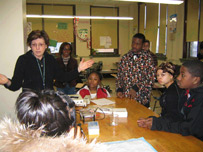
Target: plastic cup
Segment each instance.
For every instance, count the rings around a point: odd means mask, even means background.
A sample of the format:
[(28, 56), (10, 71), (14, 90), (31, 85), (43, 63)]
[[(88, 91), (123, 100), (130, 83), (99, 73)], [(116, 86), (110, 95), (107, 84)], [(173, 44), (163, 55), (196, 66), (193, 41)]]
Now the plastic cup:
[(118, 124), (118, 120), (119, 118), (117, 114), (113, 114), (113, 112), (110, 116), (110, 126), (117, 126)]

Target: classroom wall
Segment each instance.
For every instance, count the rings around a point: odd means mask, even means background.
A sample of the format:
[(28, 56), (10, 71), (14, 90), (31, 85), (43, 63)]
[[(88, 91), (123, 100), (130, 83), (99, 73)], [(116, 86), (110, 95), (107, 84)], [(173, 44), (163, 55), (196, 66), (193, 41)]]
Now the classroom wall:
[[(0, 3), (0, 35), (0, 47), (1, 45), (0, 52), (0, 73), (4, 74), (10, 78), (12, 77), (15, 64), (17, 59), (19, 55), (23, 54), (26, 47), (24, 39), (25, 38), (24, 34), (25, 14), (26, 1), (24, 0), (1, 0)], [(16, 116), (15, 117), (14, 105), (17, 98), (17, 97), (21, 91), (12, 92), (4, 88), (4, 86), (0, 85), (0, 118), (6, 115), (15, 118)]]
[[(0, 7), (0, 45), (1, 46), (0, 53), (0, 73), (7, 75), (10, 79), (12, 76), (16, 61), (19, 56), (24, 53), (24, 50), (27, 50), (26, 43), (26, 34), (25, 25), (26, 17), (25, 19), (26, 1), (24, 0), (0, 0)], [(95, 62), (99, 61), (103, 61), (103, 70), (115, 69), (116, 65), (115, 63), (119, 61), (122, 55), (128, 52), (131, 47), (131, 39), (134, 34), (137, 33), (138, 25), (137, 26), (138, 20), (137, 3), (130, 5), (119, 5), (120, 12), (120, 16), (130, 16), (134, 17), (134, 21), (119, 21), (119, 51), (120, 57), (104, 57), (94, 58)], [(178, 18), (177, 29), (176, 33), (172, 34), (168, 34), (167, 56), (167, 60), (171, 61), (177, 64), (181, 64), (180, 63), (179, 59), (182, 58), (183, 42), (184, 9), (184, 5), (183, 4), (179, 5), (169, 5), (169, 16), (175, 13), (177, 13)], [(2, 86), (0, 86), (0, 118), (6, 114), (12, 117), (15, 117), (14, 105), (18, 94), (22, 91), (13, 92), (6, 89)], [(83, 57), (87, 59), (89, 58), (90, 52), (88, 48), (86, 42), (83, 42), (76, 38), (77, 45), (76, 46), (78, 58)], [(76, 15), (89, 15), (90, 5), (76, 4)], [(85, 28), (90, 29), (90, 20), (84, 20), (80, 21), (79, 28)]]
[(182, 5), (169, 5), (168, 9), (168, 13), (169, 19), (172, 14), (177, 14), (177, 29), (175, 33), (170, 33), (169, 28), (168, 26), (168, 30), (167, 45), (167, 55), (166, 53), (167, 60), (173, 62), (175, 64), (181, 64), (180, 60), (178, 59), (182, 58), (183, 52), (183, 42), (184, 24), (184, 4), (180, 4)]
[[(120, 57), (100, 57), (95, 57), (93, 58), (95, 62), (102, 61), (103, 61), (103, 70), (105, 70), (116, 69), (117, 67), (115, 63), (120, 61), (120, 58), (123, 55), (129, 51), (131, 47), (131, 40), (132, 36), (136, 33), (137, 25), (133, 22), (135, 21), (119, 21), (119, 51)], [(79, 59), (81, 57), (88, 59), (90, 58), (90, 50), (91, 49), (87, 48), (87, 43), (82, 41), (77, 38), (76, 39), (76, 53)], [(137, 13), (135, 8), (137, 8), (137, 4), (133, 4), (135, 5), (126, 5), (124, 6), (120, 5), (119, 8), (119, 12), (120, 16), (130, 16), (134, 17), (135, 20), (137, 20)], [(87, 5), (77, 4), (76, 7), (76, 15), (81, 15), (85, 16), (86, 15), (90, 15), (90, 5), (86, 4)], [(88, 36), (90, 39), (90, 20), (79, 20), (78, 29), (88, 29)]]
[[(102, 61), (103, 61), (103, 70), (108, 70), (117, 68), (115, 63), (120, 61), (120, 58), (131, 49), (131, 42), (132, 36), (138, 32), (138, 7), (137, 3), (132, 4), (134, 5), (117, 5), (119, 6), (119, 10), (120, 16), (130, 16), (134, 17), (134, 21), (119, 21), (119, 51), (120, 57), (94, 57), (95, 62)], [(180, 60), (178, 59), (182, 58), (183, 50), (183, 38), (184, 16), (184, 4), (180, 4), (182, 5), (168, 5), (168, 23), (169, 23), (170, 17), (173, 14), (177, 14), (177, 18), (178, 20), (177, 25), (177, 29), (175, 33), (171, 34), (169, 30), (169, 25), (168, 26), (167, 48), (167, 52), (166, 57), (167, 57), (167, 61), (170, 61), (176, 64), (181, 64)], [(80, 40), (76, 39), (76, 47), (78, 58), (81, 57), (85, 57), (83, 58), (89, 59), (90, 51), (86, 46), (87, 46), (86, 42), (81, 42)], [(76, 15), (90, 15), (90, 5), (88, 5), (76, 4)], [(79, 22), (78, 29), (83, 28), (90, 30), (90, 21), (88, 20), (82, 20), (80, 21)], [(149, 28), (153, 28), (152, 25), (148, 24)], [(163, 60), (159, 60), (159, 64), (164, 61)], [(162, 49), (161, 53), (165, 52)], [(152, 15), (153, 13), (153, 9), (151, 13)], [(89, 37), (90, 33), (88, 33)]]

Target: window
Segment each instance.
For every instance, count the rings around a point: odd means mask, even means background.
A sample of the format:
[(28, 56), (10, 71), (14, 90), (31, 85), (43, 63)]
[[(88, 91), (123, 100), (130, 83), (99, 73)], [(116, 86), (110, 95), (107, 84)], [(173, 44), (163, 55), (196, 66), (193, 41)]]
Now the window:
[(139, 32), (144, 34), (147, 40), (148, 39), (150, 42), (150, 50), (155, 53), (162, 54), (166, 55), (167, 51), (167, 30), (168, 10), (168, 6), (164, 4), (138, 4), (140, 5), (139, 20)]
[[(92, 19), (90, 25), (91, 23), (91, 55), (96, 56), (114, 56), (118, 55), (118, 51), (119, 47), (118, 43), (119, 31), (119, 21), (117, 20), (100, 20)], [(119, 16), (119, 8), (117, 7), (101, 7), (91, 6), (90, 8), (91, 16)]]
[(189, 56), (192, 57), (197, 57), (197, 51), (198, 45), (198, 41), (193, 41), (195, 42), (188, 42), (187, 45), (187, 50), (189, 50)]
[(186, 15), (185, 22), (186, 30), (186, 34), (184, 35), (185, 39), (185, 41), (184, 45), (186, 50), (183, 51), (183, 56), (184, 58), (197, 57), (197, 54), (199, 50), (199, 44), (202, 40), (203, 42), (203, 5), (202, 1), (198, 0), (189, 0), (185, 1), (187, 2), (185, 6), (186, 12), (185, 17)]

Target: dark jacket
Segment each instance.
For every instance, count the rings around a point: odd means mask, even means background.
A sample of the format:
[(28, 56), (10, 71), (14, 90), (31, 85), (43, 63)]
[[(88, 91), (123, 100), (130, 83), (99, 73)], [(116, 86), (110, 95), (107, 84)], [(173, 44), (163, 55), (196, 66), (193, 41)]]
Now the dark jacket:
[(162, 117), (166, 117), (173, 120), (180, 120), (181, 115), (180, 115), (179, 111), (180, 111), (178, 107), (178, 102), (181, 94), (183, 90), (178, 87), (176, 83), (177, 82), (175, 82), (171, 84), (165, 91), (162, 95), (160, 99), (160, 105), (162, 109), (161, 115)]
[[(78, 65), (77, 60), (72, 57), (71, 56), (69, 60), (67, 65), (66, 67), (63, 61), (62, 57), (60, 57), (56, 59), (58, 64), (59, 64), (60, 68), (65, 72), (69, 72), (73, 70), (78, 68)], [(68, 83), (70, 87), (75, 87), (77, 83), (77, 78), (75, 79), (71, 80), (73, 81), (65, 82), (58, 81), (56, 80), (54, 84), (54, 85), (59, 88), (64, 88), (66, 85)]]
[(68, 72), (63, 72), (59, 66), (58, 65), (55, 58), (51, 55), (50, 55), (46, 52), (44, 53), (45, 63), (45, 89), (43, 86), (43, 82), (37, 62), (37, 61), (31, 50), (29, 51), (23, 55), (21, 55), (18, 59), (15, 67), (14, 74), (11, 81), (12, 82), (10, 86), (9, 87), (5, 86), (6, 87), (10, 90), (15, 91), (21, 88), (22, 87), (23, 89), (26, 88), (37, 90), (49, 89), (53, 89), (53, 81), (54, 79), (67, 82), (72, 80), (76, 78), (79, 74), (77, 69), (72, 70), (74, 71)]
[[(182, 113), (184, 117), (183, 118), (182, 120), (176, 122), (174, 121), (170, 121), (170, 120), (166, 118), (162, 118), (160, 122), (160, 119), (159, 121), (153, 120), (153, 122), (151, 130), (160, 130), (175, 133), (179, 133), (185, 136), (190, 135), (192, 135), (198, 138), (203, 141), (203, 85), (201, 85), (197, 88), (191, 89), (191, 90), (187, 92), (187, 89), (182, 95), (180, 99), (179, 108), (180, 106), (180, 113)], [(190, 96), (187, 100), (187, 95), (189, 92)]]

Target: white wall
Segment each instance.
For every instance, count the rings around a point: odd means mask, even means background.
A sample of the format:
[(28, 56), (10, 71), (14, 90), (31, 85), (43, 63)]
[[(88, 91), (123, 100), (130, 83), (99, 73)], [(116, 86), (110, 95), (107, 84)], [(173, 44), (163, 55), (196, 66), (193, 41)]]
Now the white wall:
[[(0, 47), (1, 45), (0, 52), (0, 73), (5, 75), (10, 78), (12, 77), (16, 61), (19, 55), (23, 54), (26, 46), (25, 47), (24, 38), (27, 36), (24, 36), (25, 13), (26, 1), (24, 0), (0, 0)], [(15, 102), (21, 90), (14, 92), (8, 90), (1, 85), (0, 88), (0, 117), (4, 116), (5, 115), (10, 116), (15, 119)]]

